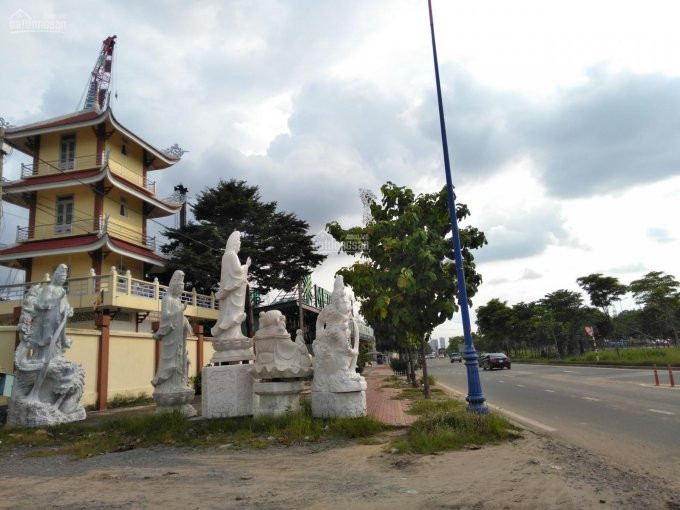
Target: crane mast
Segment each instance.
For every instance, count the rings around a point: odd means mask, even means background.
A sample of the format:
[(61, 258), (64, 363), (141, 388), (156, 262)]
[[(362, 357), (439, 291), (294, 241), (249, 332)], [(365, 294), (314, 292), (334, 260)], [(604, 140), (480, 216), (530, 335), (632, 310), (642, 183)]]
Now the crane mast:
[(101, 50), (98, 56), (93, 70), (90, 77), (86, 95), (82, 109), (97, 108), (100, 110), (106, 109), (109, 105), (111, 76), (113, 59), (113, 52), (115, 43), (116, 35), (108, 37), (103, 41)]

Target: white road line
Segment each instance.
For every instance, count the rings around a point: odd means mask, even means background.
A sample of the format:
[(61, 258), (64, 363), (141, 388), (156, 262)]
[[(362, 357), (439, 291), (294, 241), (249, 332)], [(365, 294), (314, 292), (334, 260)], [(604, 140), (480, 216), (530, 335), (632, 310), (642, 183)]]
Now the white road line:
[[(557, 429), (518, 414), (512, 412), (494, 405), (487, 402), (488, 407), (493, 409), (511, 418), (523, 423), (548, 432), (556, 432)], [(465, 396), (463, 393), (445, 384), (439, 382), (438, 384), (450, 392), (461, 396)]]
[(599, 398), (587, 397), (580, 397), (584, 400), (591, 400), (595, 402), (599, 402), (600, 400)]
[(553, 393), (555, 392), (555, 390), (547, 389), (543, 390), (546, 392)]
[(520, 387), (526, 387), (526, 386), (522, 384), (518, 384), (515, 386)]
[(505, 381), (503, 380), (499, 380), (496, 382), (501, 383), (505, 383)]
[(568, 370), (564, 370), (561, 372), (568, 373), (579, 373), (576, 371)]
[(675, 415), (675, 413), (661, 410), (652, 409), (648, 409), (648, 411), (666, 415)]

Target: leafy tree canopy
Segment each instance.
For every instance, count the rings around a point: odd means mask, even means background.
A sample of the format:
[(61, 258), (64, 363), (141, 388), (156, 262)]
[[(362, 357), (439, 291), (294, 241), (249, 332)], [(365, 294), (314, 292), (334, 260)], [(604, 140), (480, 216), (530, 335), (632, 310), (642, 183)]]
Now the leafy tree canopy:
[(680, 283), (672, 276), (659, 271), (651, 271), (645, 275), (640, 279), (632, 281), (630, 285), (630, 289), (634, 297), (637, 304), (641, 304), (647, 306), (660, 303), (669, 300), (677, 300), (679, 296)]
[(222, 254), (229, 235), (236, 229), (242, 233), (242, 244), (239, 256), (243, 260), (250, 256), (254, 262), (249, 272), (251, 284), (262, 293), (275, 289), (289, 290), (327, 257), (316, 252), (308, 224), (291, 213), (277, 211), (277, 202), (262, 202), (258, 187), (249, 185), (245, 181), (231, 180), (227, 181), (221, 180), (214, 188), (207, 188), (200, 192), (191, 208), (196, 221), (188, 223), (184, 228), (167, 230), (166, 235), (171, 240), (160, 249), (170, 257), (165, 275), (167, 280), (176, 268), (184, 271), (187, 288), (193, 288), (202, 293), (209, 293), (215, 290), (219, 281)]
[(609, 315), (609, 308), (615, 301), (619, 301), (623, 295), (627, 292), (627, 287), (619, 282), (617, 278), (609, 276), (605, 276), (600, 273), (593, 273), (589, 275), (577, 278), (577, 283), (589, 296), (592, 305), (602, 310), (605, 314)]
[[(383, 330), (386, 322), (402, 338), (418, 338), (422, 342), (437, 325), (450, 318), (458, 308), (456, 301), (456, 274), (450, 233), (451, 228), (445, 187), (436, 193), (416, 195), (409, 189), (389, 182), (382, 186), (380, 202), (370, 200), (370, 215), (365, 226), (344, 229), (336, 221), (327, 225), (328, 232), (339, 242), (346, 253), (361, 256), (361, 260), (350, 267), (339, 271), (361, 302), (361, 313), (370, 324)], [(468, 296), (473, 297), (483, 278), (476, 271), (472, 250), (482, 247), (486, 242), (484, 234), (475, 227), (469, 226), (460, 230), (461, 244)], [(458, 204), (456, 212), (460, 222), (470, 214), (465, 204)]]

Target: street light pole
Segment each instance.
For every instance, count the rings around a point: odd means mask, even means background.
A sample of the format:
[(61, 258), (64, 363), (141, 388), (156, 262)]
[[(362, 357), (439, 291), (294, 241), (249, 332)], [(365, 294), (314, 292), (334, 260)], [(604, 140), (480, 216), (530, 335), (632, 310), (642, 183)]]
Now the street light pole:
[(428, 0), (428, 4), (435, 74), (444, 162), (447, 186), (447, 191), (452, 232), (453, 251), (456, 268), (460, 309), (462, 318), (465, 345), (463, 357), (467, 371), (468, 389), (467, 401), (469, 411), (484, 414), (488, 413), (488, 408), (485, 402), (485, 397), (482, 391), (479, 375), (478, 356), (472, 341), (468, 302), (462, 258), (459, 232), (455, 204), (455, 197), (451, 175), (445, 122), (436, 48), (431, 0)]

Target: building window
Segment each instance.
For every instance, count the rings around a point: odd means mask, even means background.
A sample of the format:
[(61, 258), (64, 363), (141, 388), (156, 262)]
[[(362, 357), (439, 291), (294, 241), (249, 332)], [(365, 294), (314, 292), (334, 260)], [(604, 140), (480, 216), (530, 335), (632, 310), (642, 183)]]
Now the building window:
[(128, 217), (128, 207), (127, 198), (121, 195), (120, 200), (120, 207), (119, 212), (120, 216)]
[(128, 154), (127, 143), (125, 140), (122, 142), (121, 149), (121, 154), (125, 156), (129, 155)]
[(60, 170), (70, 170), (74, 169), (75, 165), (75, 135), (62, 135), (60, 142)]
[(55, 234), (71, 233), (72, 229), (73, 215), (73, 195), (57, 197), (56, 208), (56, 215)]

